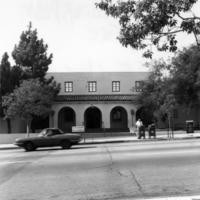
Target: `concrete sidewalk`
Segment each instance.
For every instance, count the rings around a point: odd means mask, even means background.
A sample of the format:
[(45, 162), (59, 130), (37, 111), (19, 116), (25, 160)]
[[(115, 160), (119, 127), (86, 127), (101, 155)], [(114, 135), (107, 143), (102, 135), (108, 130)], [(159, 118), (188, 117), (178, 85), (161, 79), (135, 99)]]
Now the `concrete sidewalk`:
[[(189, 134), (181, 132), (175, 132), (173, 138), (170, 138), (166, 135), (168, 134), (161, 135), (163, 134), (157, 134), (157, 136), (154, 140), (153, 136), (150, 140), (147, 136), (146, 139), (139, 139), (135, 136), (131, 135), (120, 136), (116, 136), (108, 137), (109, 136), (103, 137), (99, 137), (87, 138), (83, 139), (80, 143), (81, 145), (98, 144), (109, 143), (113, 143), (132, 142), (144, 142), (153, 141), (170, 140), (174, 140), (191, 139), (200, 138), (200, 132), (190, 133)], [(9, 143), (11, 144), (0, 144), (0, 150), (17, 149), (20, 147), (13, 145), (15, 144)]]

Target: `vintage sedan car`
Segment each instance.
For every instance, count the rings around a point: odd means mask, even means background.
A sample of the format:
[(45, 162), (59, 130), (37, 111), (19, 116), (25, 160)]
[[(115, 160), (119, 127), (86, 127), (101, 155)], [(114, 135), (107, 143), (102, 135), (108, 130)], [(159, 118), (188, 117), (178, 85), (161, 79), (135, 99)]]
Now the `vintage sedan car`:
[(15, 145), (22, 147), (27, 151), (32, 151), (39, 147), (47, 147), (60, 146), (64, 149), (69, 149), (72, 145), (77, 144), (82, 140), (81, 135), (77, 134), (64, 133), (63, 131), (57, 128), (45, 128), (47, 129), (43, 129), (38, 135), (34, 137), (30, 137), (18, 139), (15, 140)]

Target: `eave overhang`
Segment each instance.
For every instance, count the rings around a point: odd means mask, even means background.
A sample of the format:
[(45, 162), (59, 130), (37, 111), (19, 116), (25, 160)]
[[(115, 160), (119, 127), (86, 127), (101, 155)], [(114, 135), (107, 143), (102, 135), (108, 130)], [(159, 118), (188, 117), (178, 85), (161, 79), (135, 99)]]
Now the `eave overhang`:
[(57, 102), (76, 102), (93, 101), (125, 101), (130, 102), (135, 101), (137, 95), (129, 94), (113, 94), (111, 95), (58, 95), (55, 100)]

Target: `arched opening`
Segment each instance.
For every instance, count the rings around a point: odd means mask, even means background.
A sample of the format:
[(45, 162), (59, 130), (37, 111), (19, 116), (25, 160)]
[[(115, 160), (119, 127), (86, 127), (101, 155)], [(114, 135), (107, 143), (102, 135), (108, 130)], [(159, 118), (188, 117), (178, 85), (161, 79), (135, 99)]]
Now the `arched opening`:
[(126, 110), (122, 107), (118, 107), (120, 106), (116, 107), (111, 110), (110, 116), (110, 120), (111, 126), (110, 124), (111, 129), (120, 130), (126, 130), (128, 128), (128, 124), (127, 119), (128, 119)]
[(59, 128), (65, 132), (71, 132), (72, 130), (72, 126), (75, 126), (75, 113), (73, 109), (69, 107), (64, 107), (66, 108), (63, 108), (59, 111), (58, 116), (58, 128)]
[(139, 108), (136, 112), (136, 121), (139, 119), (141, 119), (144, 125), (147, 127), (147, 126), (155, 121), (155, 119), (152, 111), (144, 107)]
[(84, 118), (85, 120), (85, 127), (87, 131), (93, 129), (91, 130), (97, 129), (101, 129), (102, 125), (102, 115), (100, 110), (96, 107), (92, 107), (88, 108), (85, 112)]
[(49, 116), (45, 117), (39, 116), (34, 116), (31, 122), (31, 129), (33, 133), (38, 132), (43, 129), (46, 128), (50, 127), (49, 126)]

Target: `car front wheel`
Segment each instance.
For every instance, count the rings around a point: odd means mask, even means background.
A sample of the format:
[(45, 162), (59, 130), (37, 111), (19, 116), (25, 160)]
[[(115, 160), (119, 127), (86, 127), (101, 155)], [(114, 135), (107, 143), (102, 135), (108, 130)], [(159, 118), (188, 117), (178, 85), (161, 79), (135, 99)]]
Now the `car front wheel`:
[(27, 151), (31, 151), (35, 150), (35, 148), (32, 142), (27, 142), (24, 147), (25, 150)]
[(69, 149), (71, 146), (71, 142), (67, 140), (61, 142), (61, 147), (64, 149)]

